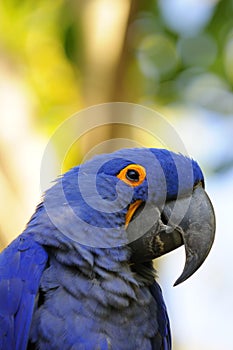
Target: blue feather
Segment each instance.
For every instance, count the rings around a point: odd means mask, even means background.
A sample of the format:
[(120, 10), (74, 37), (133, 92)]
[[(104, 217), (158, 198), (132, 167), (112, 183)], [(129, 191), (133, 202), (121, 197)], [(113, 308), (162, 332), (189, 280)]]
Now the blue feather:
[(23, 235), (19, 237), (1, 253), (0, 258), (0, 318), (1, 340), (2, 344), (0, 348), (6, 350), (24, 350), (27, 346), (35, 299), (39, 286), (40, 279), (47, 260), (47, 255), (43, 248), (35, 242), (29, 237)]

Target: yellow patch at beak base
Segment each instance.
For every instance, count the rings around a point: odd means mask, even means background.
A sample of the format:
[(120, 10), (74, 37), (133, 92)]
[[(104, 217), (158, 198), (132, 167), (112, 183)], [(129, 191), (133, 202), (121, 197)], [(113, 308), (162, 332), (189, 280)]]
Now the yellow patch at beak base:
[(140, 200), (136, 200), (134, 203), (130, 204), (128, 211), (126, 214), (125, 223), (125, 228), (127, 228), (129, 223), (131, 220), (136, 210), (141, 204), (144, 201)]

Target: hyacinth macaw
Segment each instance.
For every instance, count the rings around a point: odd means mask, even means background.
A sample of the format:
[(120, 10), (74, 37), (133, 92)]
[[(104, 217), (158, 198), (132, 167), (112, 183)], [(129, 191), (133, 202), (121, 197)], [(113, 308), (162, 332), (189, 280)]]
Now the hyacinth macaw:
[(80, 166), (73, 168), (62, 176), (45, 194), (23, 233), (10, 244), (0, 255), (0, 349), (9, 350), (39, 349), (86, 350), (146, 350), (171, 349), (171, 337), (168, 317), (161, 290), (155, 279), (156, 275), (152, 264), (152, 260), (184, 244), (186, 253), (186, 261), (184, 269), (176, 284), (182, 282), (194, 273), (204, 261), (210, 250), (214, 239), (215, 225), (214, 212), (210, 201), (204, 189), (204, 179), (201, 169), (195, 161), (185, 156), (161, 149), (124, 149), (111, 154), (100, 155)]

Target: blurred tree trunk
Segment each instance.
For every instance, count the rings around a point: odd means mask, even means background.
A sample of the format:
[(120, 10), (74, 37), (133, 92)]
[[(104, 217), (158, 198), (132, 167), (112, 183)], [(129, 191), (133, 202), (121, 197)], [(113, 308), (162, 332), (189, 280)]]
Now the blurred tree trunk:
[[(124, 94), (123, 84), (130, 55), (129, 50), (127, 50), (127, 35), (130, 24), (136, 10), (135, 1), (129, 0), (117, 0), (112, 1), (106, 0), (89, 0), (81, 3), (84, 50), (82, 74), (83, 80), (83, 95), (84, 107), (92, 106), (99, 103), (126, 101)], [(83, 155), (95, 146), (107, 140), (117, 139), (117, 137), (126, 138), (130, 138), (131, 131), (129, 127), (124, 127), (121, 125), (114, 124), (114, 111), (110, 108), (107, 115), (102, 117), (108, 126), (99, 127), (83, 136), (79, 146)], [(110, 152), (119, 146), (116, 141), (112, 149), (110, 143), (106, 143), (106, 148), (103, 152)], [(73, 3), (77, 14), (80, 13), (80, 2)]]

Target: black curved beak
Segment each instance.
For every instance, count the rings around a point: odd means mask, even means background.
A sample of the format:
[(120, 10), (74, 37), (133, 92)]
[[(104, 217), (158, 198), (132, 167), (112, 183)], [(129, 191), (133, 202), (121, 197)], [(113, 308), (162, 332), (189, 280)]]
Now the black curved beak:
[[(182, 274), (173, 285), (177, 285), (191, 276), (202, 264), (208, 255), (213, 243), (215, 235), (215, 217), (213, 207), (209, 198), (200, 183), (193, 191), (191, 196), (185, 197), (166, 203), (162, 211), (157, 208), (152, 209), (157, 218), (152, 227), (144, 234), (136, 240), (131, 240), (130, 246), (132, 253), (131, 257), (133, 261), (140, 262), (148, 261), (163, 255), (171, 251), (184, 244), (186, 255), (186, 262)], [(135, 226), (130, 224), (127, 230), (132, 237)], [(144, 214), (141, 209), (142, 216)]]

